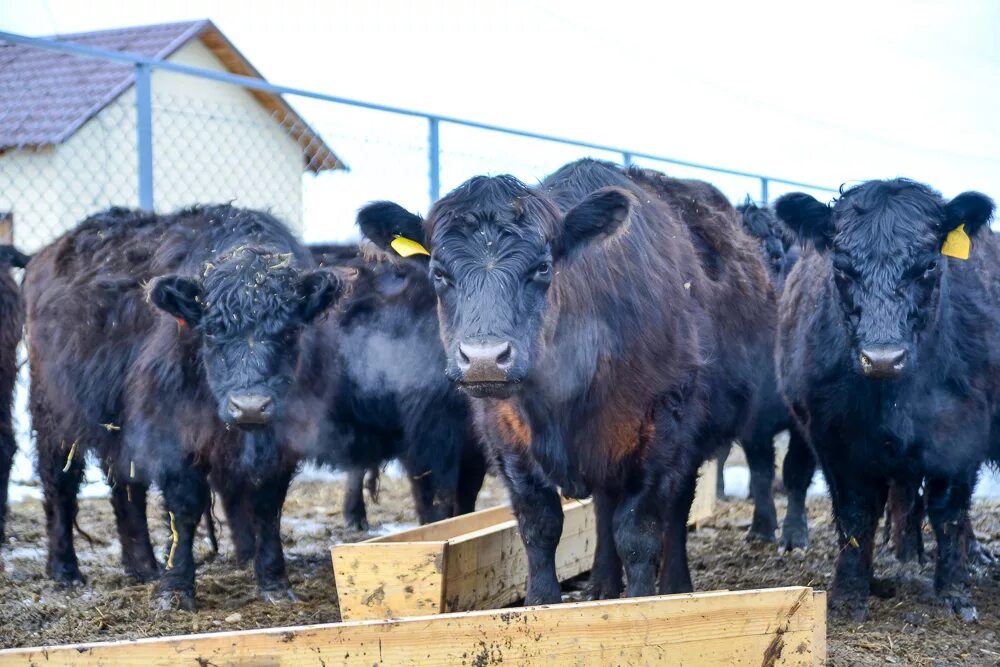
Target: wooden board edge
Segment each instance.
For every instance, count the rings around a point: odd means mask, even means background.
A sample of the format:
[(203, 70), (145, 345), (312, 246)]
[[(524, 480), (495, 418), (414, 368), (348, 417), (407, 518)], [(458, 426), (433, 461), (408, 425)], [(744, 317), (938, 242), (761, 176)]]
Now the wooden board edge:
[[(808, 655), (815, 665), (818, 646), (814, 646), (819, 614), (809, 613), (809, 607), (824, 601), (805, 586), (732, 592), (716, 592), (575, 603), (504, 610), (468, 612), (401, 619), (213, 633), (126, 641), (0, 650), (0, 665), (73, 665), (77, 667), (114, 664), (176, 665), (181, 663), (218, 665), (255, 664), (364, 664), (437, 665), (454, 664), (460, 657), (484, 655), (488, 660), (553, 667), (580, 663), (584, 658), (644, 665), (653, 657), (667, 655), (671, 664), (717, 664), (718, 656), (729, 655), (735, 665), (764, 665), (777, 644), (780, 664), (804, 665)], [(698, 656), (716, 655), (714, 662), (698, 661)], [(800, 651), (782, 651), (780, 646), (802, 646)], [(750, 646), (756, 653), (744, 653)]]
[(352, 545), (338, 545), (330, 549), (339, 607), (343, 620), (362, 620), (422, 614), (432, 612), (439, 613), (443, 608), (447, 542), (408, 542), (395, 544), (379, 543), (356, 543)]
[(812, 594), (812, 600), (814, 624), (813, 631), (813, 666), (822, 667), (827, 664), (827, 595), (826, 591), (818, 591), (814, 590)]

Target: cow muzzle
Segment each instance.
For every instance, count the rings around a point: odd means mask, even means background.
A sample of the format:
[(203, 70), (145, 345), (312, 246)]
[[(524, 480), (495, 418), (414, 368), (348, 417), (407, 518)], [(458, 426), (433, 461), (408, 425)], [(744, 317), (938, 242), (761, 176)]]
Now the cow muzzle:
[(514, 364), (515, 354), (513, 346), (509, 341), (495, 338), (477, 338), (463, 341), (459, 344), (456, 355), (456, 363), (459, 373), (459, 381), (461, 385), (472, 386), (508, 383), (511, 379), (510, 372)]
[(254, 394), (234, 394), (229, 397), (227, 404), (227, 410), (234, 423), (241, 426), (263, 426), (269, 422), (273, 413), (274, 402), (269, 396)]
[(893, 379), (899, 377), (906, 365), (907, 352), (904, 348), (896, 346), (873, 346), (860, 349), (859, 358), (863, 374), (870, 379)]

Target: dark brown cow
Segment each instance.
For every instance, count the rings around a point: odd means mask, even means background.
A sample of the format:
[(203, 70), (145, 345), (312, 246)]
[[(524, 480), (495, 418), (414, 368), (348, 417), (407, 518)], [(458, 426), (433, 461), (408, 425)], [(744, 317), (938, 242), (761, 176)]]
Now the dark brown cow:
[(43, 481), (49, 540), (48, 573), (66, 585), (82, 579), (71, 538), (77, 508), (76, 495), (87, 452), (94, 452), (109, 476), (126, 571), (143, 580), (159, 576), (146, 525), (146, 489), (152, 481), (163, 491), (172, 538), (160, 587), (162, 603), (194, 608), (193, 533), (207, 503), (209, 472), (231, 510), (247, 508), (256, 543), (255, 568), (260, 593), (271, 600), (289, 595), (279, 532), (281, 506), (298, 459), (321, 437), (331, 390), (323, 330), (310, 324), (338, 297), (341, 286), (334, 273), (316, 270), (310, 254), (279, 221), (264, 213), (224, 206), (194, 208), (168, 217), (117, 209), (90, 218), (41, 251), (28, 268), (25, 280), (31, 374), (31, 411), (38, 438), (38, 468)]
[(628, 595), (647, 595), (659, 591), (691, 591), (686, 554), (686, 525), (699, 465), (724, 442), (745, 436), (757, 401), (756, 369), (767, 363), (775, 308), (763, 263), (723, 195), (706, 183), (671, 179), (654, 172), (586, 160), (566, 165), (534, 189), (509, 176), (473, 178), (435, 204), (426, 222), (393, 204), (375, 203), (359, 213), (374, 241), (387, 247), (396, 234), (425, 244), (431, 253), (430, 271), (436, 287), (441, 335), (448, 356), (447, 375), (472, 396), (477, 426), (497, 456), (514, 505), (530, 563), (526, 604), (559, 602), (554, 554), (562, 529), (561, 493), (575, 498), (593, 493), (597, 504), (599, 542), (592, 582), (594, 596), (618, 596), (624, 562)]

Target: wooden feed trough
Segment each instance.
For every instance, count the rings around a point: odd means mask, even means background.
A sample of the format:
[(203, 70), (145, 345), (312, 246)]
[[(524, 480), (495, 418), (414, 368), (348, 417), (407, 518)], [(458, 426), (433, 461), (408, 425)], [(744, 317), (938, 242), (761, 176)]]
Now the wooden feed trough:
[(495, 611), (480, 611), (389, 620), (344, 623), (0, 651), (0, 666), (67, 666), (88, 667), (122, 665), (226, 667), (232, 665), (288, 666), (468, 666), (507, 665), (550, 667), (593, 665), (612, 665), (802, 667), (826, 664), (826, 594), (802, 587), (737, 592), (715, 592), (566, 604)]
[[(376, 619), (497, 608), (509, 605), (523, 598), (526, 587), (527, 559), (510, 506), (501, 506), (358, 543), (336, 545), (332, 550), (333, 564), (341, 615), (344, 620)], [(557, 575), (562, 582), (591, 569), (596, 543), (596, 525), (591, 501), (563, 500), (564, 526), (556, 557)], [(716, 465), (712, 460), (702, 468), (688, 525), (695, 525), (714, 513)]]

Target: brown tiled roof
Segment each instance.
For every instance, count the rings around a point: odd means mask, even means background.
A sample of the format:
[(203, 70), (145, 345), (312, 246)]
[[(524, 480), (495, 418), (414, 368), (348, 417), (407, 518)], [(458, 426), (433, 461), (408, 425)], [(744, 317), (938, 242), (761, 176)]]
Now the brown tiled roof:
[[(0, 149), (40, 147), (64, 142), (86, 122), (134, 84), (134, 67), (128, 64), (76, 56), (49, 50), (0, 42)], [(260, 78), (259, 73), (210, 20), (133, 27), (95, 32), (53, 36), (56, 40), (73, 42), (109, 50), (129, 52), (152, 58), (165, 59), (196, 37), (233, 73)], [(347, 168), (311, 127), (278, 95), (256, 91), (249, 91), (264, 107), (283, 120), (286, 130), (302, 147), (305, 168), (313, 172)]]

